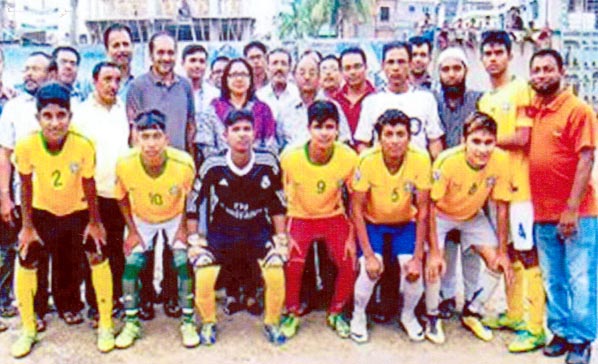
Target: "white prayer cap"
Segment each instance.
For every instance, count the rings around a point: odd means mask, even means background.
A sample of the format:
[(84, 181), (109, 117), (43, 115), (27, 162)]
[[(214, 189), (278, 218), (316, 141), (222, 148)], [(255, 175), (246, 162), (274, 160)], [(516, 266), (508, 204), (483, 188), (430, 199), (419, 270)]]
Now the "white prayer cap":
[(468, 63), (467, 58), (465, 54), (462, 49), (455, 47), (449, 47), (451, 48), (447, 48), (440, 53), (438, 57), (438, 62), (437, 60), (438, 68), (442, 66), (443, 62), (450, 58), (455, 59), (456, 59), (462, 62), (465, 67), (468, 68)]

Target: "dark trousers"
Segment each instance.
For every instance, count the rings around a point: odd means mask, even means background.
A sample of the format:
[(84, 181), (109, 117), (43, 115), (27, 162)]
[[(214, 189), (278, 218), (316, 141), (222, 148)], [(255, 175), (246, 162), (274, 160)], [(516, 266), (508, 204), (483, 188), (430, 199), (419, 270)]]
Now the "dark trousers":
[(0, 307), (6, 307), (10, 305), (12, 301), (13, 283), (13, 276), (17, 238), (17, 234), (21, 224), (18, 214), (15, 214), (13, 222), (10, 224), (0, 220)]
[[(98, 201), (101, 219), (107, 234), (106, 241), (107, 245), (103, 247), (103, 252), (108, 259), (113, 279), (113, 294), (114, 300), (120, 299), (122, 295), (122, 278), (125, 262), (123, 246), (124, 242), (124, 234), (125, 222), (119, 209), (117, 200), (113, 199), (98, 197)], [(82, 268), (83, 268), (85, 279), (85, 285), (86, 301), (89, 307), (97, 309), (97, 305), (95, 293), (91, 279), (91, 271), (89, 265), (84, 257)]]
[[(80, 285), (82, 278), (81, 263), (83, 254), (83, 233), (88, 221), (88, 210), (82, 210), (66, 216), (57, 216), (48, 212), (34, 209), (33, 214), (33, 223), (43, 243), (41, 264), (44, 257), (51, 256), (52, 278), (52, 294), (58, 313), (71, 312), (79, 312), (83, 306), (80, 297)], [(43, 284), (47, 282), (48, 276), (44, 274), (43, 267), (38, 266), (38, 291), (42, 296), (36, 298), (36, 304), (40, 304), (38, 314), (43, 313), (44, 304), (47, 308), (47, 288), (43, 290)]]

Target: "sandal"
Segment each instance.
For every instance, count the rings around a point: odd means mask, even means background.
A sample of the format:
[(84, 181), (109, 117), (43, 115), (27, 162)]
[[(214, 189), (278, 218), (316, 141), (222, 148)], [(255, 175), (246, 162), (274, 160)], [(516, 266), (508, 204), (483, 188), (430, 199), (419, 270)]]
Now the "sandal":
[(69, 311), (62, 313), (61, 317), (65, 322), (68, 325), (76, 325), (82, 323), (84, 320), (80, 313), (78, 312), (67, 312)]
[(44, 332), (46, 330), (47, 326), (46, 322), (43, 318), (37, 317), (36, 320), (36, 329), (38, 333)]
[(6, 331), (8, 329), (8, 325), (7, 327), (6, 324), (0, 321), (0, 332)]

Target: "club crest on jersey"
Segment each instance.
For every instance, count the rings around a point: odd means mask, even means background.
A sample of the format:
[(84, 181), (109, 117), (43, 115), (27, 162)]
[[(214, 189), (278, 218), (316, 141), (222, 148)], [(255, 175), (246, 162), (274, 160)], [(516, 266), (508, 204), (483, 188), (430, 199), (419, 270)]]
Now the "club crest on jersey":
[(506, 112), (508, 112), (510, 110), (511, 106), (509, 102), (506, 102), (502, 104), (502, 110)]
[(493, 188), (496, 184), (496, 176), (491, 176), (486, 178), (486, 187), (489, 188)]
[(80, 167), (79, 163), (75, 162), (71, 162), (69, 166), (69, 170), (70, 170), (72, 174), (76, 174), (80, 171)]
[(476, 194), (474, 193), (476, 192), (478, 188), (477, 183), (473, 183), (468, 192), (469, 196), (470, 195)]
[(439, 170), (435, 170), (437, 171), (434, 171), (432, 176), (434, 181), (439, 181), (441, 178), (441, 172)]
[(337, 182), (337, 186), (340, 188), (342, 188), (344, 184), (344, 180), (343, 179), (339, 179)]
[(413, 182), (409, 181), (407, 181), (406, 183), (405, 181), (404, 188), (405, 192), (410, 193), (416, 192), (415, 191), (415, 186)]
[(354, 180), (355, 182), (359, 182), (361, 179), (361, 173), (359, 169), (357, 171), (356, 169), (354, 176)]
[(223, 186), (224, 186), (228, 187), (229, 185), (226, 179), (225, 180), (224, 178), (220, 180), (218, 184), (218, 185)]
[(262, 178), (260, 185), (262, 188), (263, 189), (267, 189), (271, 184), (271, 182), (267, 175), (264, 175)]
[(179, 195), (181, 191), (179, 187), (177, 185), (173, 185), (169, 190), (170, 195), (175, 196)]

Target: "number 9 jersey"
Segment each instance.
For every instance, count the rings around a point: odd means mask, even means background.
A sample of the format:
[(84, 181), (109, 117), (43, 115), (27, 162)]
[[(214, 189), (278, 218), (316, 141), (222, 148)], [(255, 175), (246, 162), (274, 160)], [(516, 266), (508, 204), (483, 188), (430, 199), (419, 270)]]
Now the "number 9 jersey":
[(115, 197), (119, 200), (123, 199), (128, 192), (133, 214), (142, 220), (149, 223), (159, 223), (170, 220), (185, 212), (185, 204), (187, 196), (192, 187), (195, 171), (193, 159), (188, 153), (168, 146), (165, 151), (166, 155), (166, 164), (161, 174), (157, 177), (153, 177), (147, 174), (141, 160), (141, 153), (138, 148), (134, 148), (126, 155), (120, 158), (117, 164), (116, 171), (117, 180), (115, 190)]

